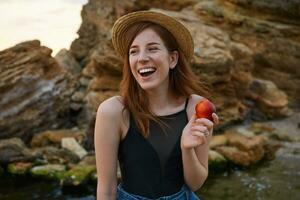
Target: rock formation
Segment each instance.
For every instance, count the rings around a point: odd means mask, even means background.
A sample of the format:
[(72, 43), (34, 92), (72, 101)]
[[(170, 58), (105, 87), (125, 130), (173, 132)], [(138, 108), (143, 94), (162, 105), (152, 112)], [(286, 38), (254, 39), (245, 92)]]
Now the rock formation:
[(74, 40), (69, 51), (63, 50), (53, 58), (50, 49), (41, 46), (37, 40), (20, 44), (4, 51), (0, 52), (0, 138), (20, 137), (24, 139), (30, 138), (32, 134), (49, 129), (66, 128), (71, 124), (80, 128), (89, 133), (93, 133), (95, 113), (99, 104), (109, 97), (117, 94), (121, 77), (122, 61), (114, 51), (111, 41), (111, 28), (115, 20), (122, 15), (132, 11), (148, 9), (152, 9), (173, 16), (186, 25), (193, 35), (195, 46), (192, 66), (195, 73), (205, 82), (209, 85), (212, 91), (211, 99), (216, 106), (221, 120), (221, 126), (226, 126), (249, 117), (258, 120), (285, 116), (291, 113), (289, 108), (299, 108), (300, 104), (299, 90), (300, 80), (300, 39), (299, 2), (295, 0), (283, 2), (279, 0), (250, 1), (240, 0), (206, 0), (162, 1), (130, 1), (90, 0), (82, 9), (82, 24), (78, 32), (79, 38)]
[(32, 137), (32, 134), (39, 130), (53, 129), (69, 123), (68, 113), (69, 109), (70, 97), (74, 90), (75, 83), (70, 73), (61, 67), (51, 55), (52, 50), (46, 47), (40, 45), (38, 40), (21, 43), (13, 47), (0, 52), (0, 138), (4, 138), (19, 137), (26, 141)]
[[(96, 1), (91, 0), (88, 4), (83, 7), (82, 14), (83, 22), (79, 30), (79, 38), (74, 41), (70, 50), (74, 56), (81, 64), (84, 69), (82, 75), (88, 79), (86, 98), (86, 107), (90, 116), (94, 116), (95, 111), (100, 102), (109, 97), (118, 93), (118, 84), (121, 77), (122, 60), (114, 52), (111, 42), (111, 28), (114, 22), (119, 16), (132, 11), (147, 9), (153, 9), (175, 17), (188, 27), (193, 36), (195, 44), (193, 63), (194, 72), (212, 87), (212, 100), (216, 104), (218, 113), (221, 117), (221, 124), (225, 125), (255, 114), (255, 119), (264, 119), (285, 116), (289, 114), (288, 106), (299, 107), (299, 87), (296, 86), (300, 84), (299, 67), (300, 23), (297, 19), (300, 3), (293, 1), (286, 2), (276, 1), (207, 0), (187, 1), (180, 3), (176, 1), (172, 5), (167, 1), (161, 5), (144, 1), (134, 4), (130, 1), (115, 2), (106, 0)], [(283, 99), (276, 100), (281, 106), (273, 106), (270, 112), (262, 105), (262, 101), (254, 98), (252, 89), (256, 78), (273, 82), (277, 94), (282, 94)], [(106, 80), (110, 80), (109, 89)], [(271, 94), (266, 91), (262, 91), (266, 95)], [(271, 95), (265, 99), (274, 97)]]

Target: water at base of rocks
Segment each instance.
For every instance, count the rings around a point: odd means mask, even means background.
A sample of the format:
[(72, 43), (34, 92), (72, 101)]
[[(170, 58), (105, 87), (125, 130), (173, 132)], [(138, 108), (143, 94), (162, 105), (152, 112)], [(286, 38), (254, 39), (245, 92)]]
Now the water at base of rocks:
[[(283, 142), (281, 147), (276, 153), (275, 159), (271, 161), (266, 161), (246, 169), (236, 167), (221, 173), (211, 171), (208, 179), (203, 186), (197, 193), (201, 200), (266, 200), (299, 199), (300, 195), (300, 142), (298, 139), (291, 142)], [(63, 188), (57, 183), (26, 178), (22, 178), (0, 177), (0, 200), (89, 200), (96, 200), (96, 184), (88, 184), (84, 187), (70, 188)], [(274, 121), (271, 124), (278, 127), (283, 132), (285, 132), (292, 136), (299, 136), (299, 131), (300, 113), (291, 118), (286, 120)], [(293, 122), (291, 125), (289, 122)]]
[[(229, 171), (214, 174), (211, 172), (210, 176), (203, 187), (197, 193), (202, 200), (254, 200), (271, 200), (294, 199), (300, 196), (300, 159), (289, 158), (286, 153), (282, 158), (271, 161), (267, 161), (249, 169), (232, 169)], [(0, 178), (0, 200), (36, 200), (40, 199), (47, 200), (92, 200), (96, 199), (96, 184), (90, 184), (85, 187), (75, 188), (61, 188), (58, 183), (54, 183), (37, 180), (14, 179), (8, 178)]]
[(62, 188), (59, 183), (48, 181), (29, 178), (23, 177), (24, 178), (0, 177), (0, 200), (92, 200), (96, 199), (95, 195), (96, 191), (94, 185), (90, 184), (85, 187), (67, 188)]
[(284, 163), (277, 161), (267, 162), (263, 163), (251, 169), (244, 170), (240, 169), (235, 169), (217, 175), (211, 174), (208, 180), (199, 192), (200, 200), (271, 200), (294, 199), (300, 196), (300, 160), (294, 163)]

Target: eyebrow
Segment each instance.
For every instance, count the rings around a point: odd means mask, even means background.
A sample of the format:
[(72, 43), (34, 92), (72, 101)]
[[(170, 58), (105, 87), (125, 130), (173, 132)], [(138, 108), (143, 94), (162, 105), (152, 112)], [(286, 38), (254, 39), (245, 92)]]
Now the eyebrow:
[[(147, 46), (158, 45), (160, 45), (160, 43), (155, 42), (151, 42), (147, 44)], [(138, 46), (139, 45), (134, 45), (130, 47), (130, 49), (133, 48), (137, 48)]]

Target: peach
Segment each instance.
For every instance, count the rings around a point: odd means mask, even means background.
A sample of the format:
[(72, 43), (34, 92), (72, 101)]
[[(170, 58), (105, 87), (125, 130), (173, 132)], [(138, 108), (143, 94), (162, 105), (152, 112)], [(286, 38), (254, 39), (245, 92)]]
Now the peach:
[(212, 113), (216, 112), (216, 110), (214, 104), (209, 101), (210, 100), (204, 99), (197, 103), (197, 105), (195, 107), (196, 114), (197, 118), (206, 118), (212, 121), (213, 121), (212, 114)]

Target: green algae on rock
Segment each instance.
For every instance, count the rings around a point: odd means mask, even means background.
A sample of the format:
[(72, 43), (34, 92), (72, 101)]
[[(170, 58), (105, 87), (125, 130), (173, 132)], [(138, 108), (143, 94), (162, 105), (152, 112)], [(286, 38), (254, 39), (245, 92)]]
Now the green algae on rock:
[(63, 176), (63, 172), (67, 171), (66, 170), (66, 166), (65, 165), (55, 164), (46, 164), (48, 165), (37, 166), (33, 167), (30, 171), (30, 174), (34, 177), (39, 177), (47, 179), (57, 180), (61, 180)]
[(16, 163), (12, 163), (8, 164), (7, 168), (7, 172), (11, 174), (18, 175), (24, 175), (28, 172), (29, 172), (30, 169), (33, 165), (33, 163), (27, 162), (14, 162)]
[(90, 178), (91, 173), (95, 172), (96, 171), (96, 167), (95, 165), (85, 166), (81, 166), (77, 165), (79, 166), (75, 166), (71, 169), (64, 173), (62, 180), (61, 179), (61, 184), (67, 186), (67, 185), (72, 186), (77, 186), (86, 183)]
[(224, 156), (217, 152), (218, 151), (210, 150), (209, 153), (209, 169), (211, 170), (215, 170), (220, 171), (218, 170), (223, 170), (227, 167), (227, 163), (228, 163)]

